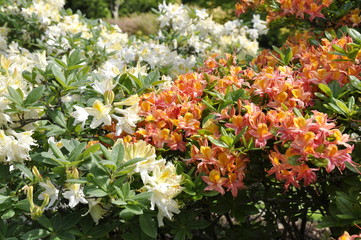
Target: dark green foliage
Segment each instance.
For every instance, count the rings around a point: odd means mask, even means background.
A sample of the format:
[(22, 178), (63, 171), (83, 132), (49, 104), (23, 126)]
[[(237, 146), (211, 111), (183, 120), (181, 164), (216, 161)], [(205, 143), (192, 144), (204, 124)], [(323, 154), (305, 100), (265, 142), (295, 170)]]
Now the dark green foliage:
[[(89, 18), (106, 18), (115, 17), (113, 13), (117, 0), (67, 0), (66, 3), (65, 8), (71, 8), (75, 12), (79, 10)], [(137, 13), (150, 12), (153, 8), (157, 8), (158, 4), (164, 3), (160, 0), (129, 0), (123, 1), (121, 0), (119, 7), (119, 16), (130, 15), (128, 14)], [(167, 0), (166, 3), (173, 2), (177, 2), (174, 0)]]
[(89, 18), (100, 18), (111, 17), (110, 2), (109, 0), (67, 0), (66, 3), (65, 8), (71, 8), (75, 13), (78, 9), (79, 10)]
[(234, 10), (234, 7), (237, 1), (235, 0), (226, 1), (222, 0), (214, 0), (210, 1), (206, 0), (182, 0), (183, 5), (184, 4), (187, 4), (196, 5), (202, 8), (213, 8), (220, 7), (225, 10)]

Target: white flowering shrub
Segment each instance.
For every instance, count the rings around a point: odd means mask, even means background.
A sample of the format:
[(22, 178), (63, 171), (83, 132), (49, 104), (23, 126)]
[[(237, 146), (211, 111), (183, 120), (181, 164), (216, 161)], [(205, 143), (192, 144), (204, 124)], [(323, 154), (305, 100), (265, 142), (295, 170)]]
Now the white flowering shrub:
[(237, 20), (229, 21), (224, 24), (216, 23), (210, 15), (203, 8), (202, 10), (189, 8), (184, 5), (172, 4), (163, 3), (159, 5), (158, 18), (160, 25), (160, 30), (156, 39), (162, 42), (167, 43), (180, 53), (188, 55), (203, 56), (216, 53), (220, 54), (226, 52), (235, 53), (241, 59), (245, 59), (246, 55), (253, 57), (257, 54), (258, 46), (257, 38), (261, 35), (267, 33), (266, 22), (261, 20), (256, 14), (253, 20), (253, 28), (248, 27), (243, 24), (241, 20)]

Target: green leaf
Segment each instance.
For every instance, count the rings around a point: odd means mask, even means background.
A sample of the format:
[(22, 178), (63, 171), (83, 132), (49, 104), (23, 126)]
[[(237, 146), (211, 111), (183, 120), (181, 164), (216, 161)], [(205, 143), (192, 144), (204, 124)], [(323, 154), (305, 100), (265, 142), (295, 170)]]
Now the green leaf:
[(207, 137), (214, 145), (225, 148), (226, 148), (230, 147), (225, 143), (210, 136), (207, 136)]
[(101, 142), (103, 143), (111, 146), (114, 145), (114, 140), (110, 138), (101, 136), (98, 137), (100, 141)]
[(151, 199), (152, 193), (153, 192), (144, 192), (137, 194), (131, 197), (131, 201), (142, 202), (149, 202), (150, 197)]
[[(133, 82), (139, 87), (137, 88), (141, 88), (143, 87), (143, 83), (140, 79), (133, 75), (129, 73), (127, 73), (127, 74), (132, 81)], [(134, 83), (133, 85), (135, 86)]]
[(332, 36), (332, 34), (326, 31), (324, 32), (326, 37), (329, 41), (332, 41), (335, 37), (336, 39), (336, 36)]
[(108, 237), (104, 237), (111, 231), (114, 230), (115, 226), (113, 224), (107, 223), (107, 224), (95, 226), (90, 229), (87, 235), (90, 236), (91, 236), (95, 239), (109, 239)]
[(329, 103), (328, 106), (330, 106), (335, 112), (340, 114), (345, 115), (345, 114), (337, 105), (333, 103)]
[(143, 81), (146, 86), (152, 84), (159, 80), (160, 76), (160, 74), (158, 70), (153, 70), (155, 71), (150, 72), (144, 79)]
[(65, 240), (75, 240), (75, 237), (71, 232), (65, 231), (58, 233), (58, 236), (56, 236), (56, 239)]
[(118, 166), (123, 162), (124, 158), (124, 147), (122, 143), (120, 142), (118, 143), (117, 144), (117, 145), (112, 148), (112, 152), (111, 153), (113, 162), (114, 160), (115, 162)]
[(64, 88), (67, 88), (67, 84), (66, 84), (67, 82), (65, 76), (61, 70), (55, 65), (52, 65), (51, 69), (55, 78), (57, 82), (61, 84)]
[(70, 154), (69, 157), (68, 161), (72, 162), (78, 160), (81, 155), (81, 153), (85, 148), (87, 144), (87, 143), (84, 142), (76, 146)]
[(315, 158), (310, 160), (312, 164), (313, 164), (318, 167), (326, 167), (328, 165), (329, 161), (328, 159), (322, 158)]
[(67, 66), (64, 62), (59, 59), (55, 58), (54, 57), (55, 62), (59, 64), (61, 67), (66, 68)]
[(61, 111), (57, 110), (50, 110), (49, 108), (48, 113), (49, 117), (56, 123), (61, 126), (61, 127), (66, 128), (66, 122), (64, 114)]
[(85, 179), (79, 178), (81, 179), (67, 179), (66, 182), (68, 183), (81, 184), (85, 184), (89, 183), (89, 181)]
[[(329, 51), (331, 52), (327, 52), (334, 55), (345, 56), (347, 57), (349, 55), (346, 53), (337, 52), (333, 51)], [(341, 59), (337, 59), (335, 60), (333, 61), (347, 61), (349, 60)]]
[[(62, 218), (60, 223), (57, 227), (57, 231), (62, 230), (67, 230), (73, 227), (80, 221), (81, 217), (80, 213), (78, 212), (73, 212), (75, 213), (71, 213)], [(56, 227), (55, 224), (53, 224), (54, 228)]]
[(107, 196), (107, 192), (104, 191), (98, 188), (92, 187), (88, 187), (84, 188), (84, 190), (85, 194), (90, 196), (93, 197), (102, 197)]
[(92, 182), (98, 186), (104, 191), (106, 191), (108, 185), (109, 177), (107, 176), (98, 175), (96, 174), (95, 176), (91, 178)]
[(332, 93), (331, 89), (329, 88), (330, 87), (322, 83), (321, 83), (319, 84), (318, 85), (318, 86), (327, 96), (332, 97), (333, 94)]
[(28, 232), (24, 234), (21, 238), (23, 240), (38, 240), (42, 238), (46, 237), (50, 235), (50, 232), (46, 230), (42, 229), (38, 228), (40, 229), (35, 229)]
[(329, 216), (326, 216), (322, 218), (322, 222), (317, 225), (317, 228), (323, 228), (328, 227), (339, 226), (340, 224), (333, 218)]
[(343, 48), (335, 44), (332, 44), (332, 48), (338, 52), (341, 53), (346, 53), (347, 54)]
[(45, 86), (41, 86), (34, 89), (29, 93), (27, 97), (24, 101), (24, 105), (26, 106), (31, 105), (37, 101), (41, 98), (44, 92), (45, 88)]
[(315, 96), (325, 101), (329, 100), (328, 99), (325, 95), (319, 92), (315, 92), (315, 94), (314, 92)]
[(52, 224), (49, 218), (48, 218), (44, 215), (41, 216), (41, 217), (37, 219), (37, 222), (42, 225), (42, 227), (46, 228), (48, 230), (52, 231)]
[(344, 115), (349, 115), (350, 113), (350, 111), (347, 106), (344, 102), (337, 99), (333, 99), (336, 103), (336, 105), (346, 114)]
[(174, 240), (185, 240), (186, 238), (186, 231), (185, 229), (181, 229), (177, 231), (174, 237)]
[(302, 155), (293, 155), (289, 157), (288, 158), (288, 163), (293, 166), (297, 166), (301, 164), (299, 161), (298, 161), (301, 156)]
[(156, 238), (157, 234), (157, 228), (156, 223), (152, 217), (150, 215), (146, 214), (143, 214), (139, 216), (139, 223), (142, 230), (146, 235), (152, 238)]
[(129, 204), (127, 205), (126, 205), (124, 210), (121, 212), (125, 211), (129, 211), (128, 212), (133, 214), (135, 215), (139, 215), (143, 214), (143, 211), (141, 207), (137, 205), (133, 205)]
[(141, 161), (143, 161), (147, 159), (145, 158), (136, 158), (132, 159), (122, 164), (118, 167), (118, 170), (122, 169), (128, 166), (132, 165)]
[(288, 48), (286, 51), (286, 55), (284, 59), (285, 66), (286, 65), (288, 65), (290, 61), (291, 61), (293, 57), (293, 53), (291, 48)]
[(359, 42), (357, 43), (361, 44), (361, 32), (360, 34), (357, 30), (350, 28), (348, 28), (347, 31), (354, 41)]
[(101, 144), (95, 144), (91, 146), (86, 149), (82, 154), (84, 159), (89, 157), (92, 153), (94, 153), (100, 149), (101, 148)]
[(353, 172), (356, 173), (361, 174), (361, 167), (352, 165), (351, 163), (347, 162), (345, 162), (345, 164), (347, 168), (348, 169)]
[(227, 146), (232, 146), (233, 140), (233, 138), (232, 137), (223, 135), (223, 136), (220, 137), (220, 140), (225, 143), (226, 143)]
[(308, 41), (312, 44), (312, 45), (317, 46), (317, 47), (321, 45), (320, 42), (315, 39), (312, 39)]
[(68, 67), (72, 66), (77, 65), (83, 61), (81, 60), (80, 55), (81, 51), (78, 49), (77, 49), (73, 51), (70, 55), (67, 60), (68, 66)]
[(350, 215), (356, 217), (360, 217), (358, 216), (354, 216), (357, 211), (356, 212), (353, 206), (353, 203), (347, 199), (343, 197), (336, 197), (336, 205), (339, 210), (344, 214)]
[(196, 222), (189, 223), (187, 224), (187, 228), (190, 229), (203, 229), (208, 227), (212, 224), (209, 222), (201, 219), (199, 220), (194, 221)]
[(53, 153), (56, 157), (64, 160), (65, 158), (65, 157), (58, 147), (52, 142), (49, 142), (49, 146)]
[(350, 75), (349, 77), (351, 85), (356, 88), (356, 89), (361, 90), (361, 83), (360, 79), (357, 78), (357, 77)]
[(50, 125), (49, 125), (42, 127), (44, 130), (48, 130), (48, 132), (46, 134), (47, 137), (56, 136), (58, 136), (66, 132), (66, 130), (62, 128), (57, 125), (53, 124), (52, 124)]
[(283, 56), (283, 53), (281, 49), (275, 46), (272, 46), (273, 50), (275, 51), (282, 56)]
[(28, 179), (32, 181), (33, 181), (34, 177), (30, 169), (29, 169), (23, 164), (19, 163), (15, 163), (14, 165), (23, 172)]
[(341, 92), (342, 92), (344, 88), (342, 88), (340, 84), (337, 80), (334, 80), (329, 83), (328, 84), (328, 85), (332, 92), (334, 97), (336, 98), (341, 97), (339, 96)]
[(354, 219), (354, 217), (350, 215), (346, 214), (337, 214), (336, 216), (341, 219)]
[(115, 200), (111, 202), (112, 204), (119, 205), (127, 205), (127, 202), (126, 202), (122, 200)]
[(8, 219), (12, 218), (15, 214), (15, 211), (13, 209), (9, 209), (3, 213), (1, 217), (1, 218), (5, 220)]
[(30, 211), (30, 207), (29, 203), (27, 199), (24, 199), (20, 201), (15, 204), (14, 207), (15, 208), (23, 210), (24, 212), (28, 212)]
[(100, 163), (100, 164), (108, 169), (112, 170), (110, 171), (115, 171), (117, 169), (117, 165), (112, 161), (106, 160), (102, 160)]
[(293, 108), (293, 110), (296, 116), (299, 117), (303, 117), (303, 116), (299, 109), (295, 108)]
[(209, 101), (211, 100), (206, 101), (208, 100), (202, 99), (202, 103), (204, 103), (207, 107), (211, 109), (211, 110), (216, 112), (217, 110), (213, 107), (212, 103), (208, 102)]
[(112, 156), (110, 152), (105, 146), (101, 145), (100, 144), (100, 148), (105, 158), (110, 161), (113, 161)]
[(9, 94), (9, 96), (7, 96), (8, 99), (12, 101), (18, 105), (22, 105), (23, 99), (23, 98), (19, 92), (10, 86), (8, 86), (8, 89), (7, 87)]

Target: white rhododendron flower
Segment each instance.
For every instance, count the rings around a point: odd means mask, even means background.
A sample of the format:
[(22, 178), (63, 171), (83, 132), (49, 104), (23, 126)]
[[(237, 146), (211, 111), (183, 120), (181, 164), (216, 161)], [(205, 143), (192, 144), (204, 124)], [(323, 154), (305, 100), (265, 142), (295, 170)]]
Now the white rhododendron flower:
[(197, 17), (202, 20), (208, 17), (208, 12), (207, 14), (206, 9), (200, 9), (202, 10), (197, 9), (195, 10), (196, 14)]
[(0, 162), (6, 163), (10, 164), (16, 162), (22, 162), (25, 160), (29, 160), (29, 153), (31, 146), (36, 145), (34, 140), (31, 136), (33, 131), (29, 131), (18, 133), (12, 130), (8, 131), (8, 135), (3, 131), (5, 130), (0, 130)]
[[(141, 140), (135, 143), (123, 143), (124, 147), (124, 161), (128, 161), (135, 158), (145, 158), (145, 160), (136, 163), (136, 167), (133, 172), (137, 172), (141, 175), (143, 182), (144, 182), (149, 172), (153, 170), (156, 163), (156, 159), (155, 148), (151, 145)], [(121, 140), (117, 140), (122, 142), (124, 142)]]
[(182, 191), (182, 187), (180, 185), (182, 179), (182, 175), (177, 175), (175, 166), (171, 162), (161, 161), (160, 164), (156, 165), (151, 175), (145, 181), (145, 187), (148, 191), (152, 192), (151, 201), (151, 208), (149, 208), (153, 210), (157, 205), (158, 213), (157, 217), (159, 226), (163, 226), (163, 218), (166, 217), (171, 220), (174, 213), (176, 214), (180, 213), (179, 206), (173, 198), (177, 196)]
[(141, 108), (137, 105), (139, 104), (134, 104), (134, 105), (125, 109), (123, 109), (115, 108), (115, 112), (124, 116), (120, 117), (119, 117), (113, 114), (112, 117), (117, 120), (116, 129), (116, 135), (119, 136), (123, 131), (130, 134), (134, 133), (133, 127), (134, 128), (135, 127), (137, 122), (141, 119), (139, 115), (138, 114)]
[(165, 159), (156, 160), (155, 147), (152, 146), (141, 140), (135, 143), (124, 143), (123, 140), (118, 140), (115, 144), (115, 146), (121, 142), (124, 146), (124, 161), (128, 161), (135, 158), (145, 158), (145, 160), (137, 163), (134, 172), (139, 172), (144, 185), (144, 189), (152, 193), (150, 200), (151, 202), (151, 210), (154, 210), (157, 205), (158, 213), (157, 217), (159, 226), (163, 226), (163, 218), (166, 217), (172, 220), (173, 215), (180, 213), (179, 206), (177, 202), (173, 199), (180, 193), (182, 192), (182, 188), (180, 184), (182, 180), (182, 175), (177, 175), (175, 166), (170, 162), (167, 163)]
[(263, 35), (267, 34), (268, 30), (267, 23), (266, 21), (260, 19), (260, 15), (256, 14), (254, 16), (253, 14), (252, 24), (253, 22), (253, 27), (258, 31), (259, 35)]
[(116, 106), (123, 105), (127, 106), (131, 106), (137, 104), (139, 101), (139, 97), (136, 93), (135, 95), (133, 95), (126, 99), (120, 102), (115, 103)]
[(93, 116), (93, 119), (91, 123), (90, 128), (94, 129), (95, 128), (103, 124), (106, 125), (110, 125), (111, 123), (111, 118), (110, 111), (112, 110), (112, 106), (110, 105), (105, 105), (101, 102), (99, 100), (95, 100), (92, 107), (90, 108), (91, 107), (86, 108), (87, 113), (92, 116)]
[(90, 214), (93, 220), (96, 224), (96, 225), (98, 224), (100, 219), (107, 213), (107, 211), (104, 206), (103, 207), (101, 203), (101, 198), (96, 199), (92, 199), (92, 198), (87, 200), (88, 202), (89, 210), (83, 215), (81, 216), (84, 216), (88, 214)]
[(70, 208), (74, 208), (75, 206), (79, 204), (79, 202), (85, 204), (89, 202), (83, 197), (85, 197), (82, 189), (80, 185), (81, 184), (72, 184), (67, 187), (68, 191), (66, 191), (62, 194), (64, 198), (68, 199), (69, 200), (69, 204), (68, 204)]
[(50, 24), (52, 20), (53, 21), (59, 21), (60, 19), (60, 11), (59, 13), (60, 8), (62, 8), (65, 3), (65, 1), (61, 0), (50, 0), (46, 1), (42, 0), (34, 0), (32, 4), (27, 8), (22, 8), (22, 12), (23, 16), (28, 17), (32, 17), (33, 14), (35, 14), (43, 24)]
[(99, 82), (100, 81), (95, 80), (93, 85), (93, 89), (99, 93), (103, 95), (106, 91), (111, 90), (115, 87), (115, 84), (114, 84), (112, 79), (103, 79), (103, 80)]
[(82, 107), (76, 106), (73, 107), (77, 110), (73, 112), (72, 111), (71, 116), (75, 118), (75, 120), (74, 124), (76, 125), (78, 123), (82, 123), (82, 128), (84, 128), (85, 122), (88, 118), (89, 115), (86, 109)]
[(49, 203), (46, 208), (48, 209), (48, 208), (52, 207), (55, 202), (58, 198), (59, 194), (59, 190), (55, 187), (51, 181), (47, 179), (45, 182), (40, 182), (39, 185), (43, 187), (45, 189), (38, 197), (39, 200), (43, 200), (44, 198), (44, 194), (47, 194), (49, 197)]
[(0, 97), (0, 124), (7, 124), (5, 123), (9, 122), (11, 123), (12, 121), (10, 116), (4, 112), (4, 110), (9, 108), (9, 103), (8, 99), (7, 99), (4, 97)]

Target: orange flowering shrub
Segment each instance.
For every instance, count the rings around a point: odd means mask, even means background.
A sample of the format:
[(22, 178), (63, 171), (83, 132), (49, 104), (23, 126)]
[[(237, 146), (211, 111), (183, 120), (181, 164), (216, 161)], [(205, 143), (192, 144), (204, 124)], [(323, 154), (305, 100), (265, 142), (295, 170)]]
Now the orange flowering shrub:
[(258, 8), (261, 5), (267, 5), (268, 15), (267, 19), (269, 22), (283, 17), (294, 16), (298, 18), (304, 19), (306, 14), (311, 22), (317, 17), (324, 18), (324, 14), (322, 14), (322, 9), (328, 7), (332, 4), (333, 0), (306, 0), (308, 1), (300, 0), (277, 0), (273, 2), (265, 0), (259, 1), (261, 0), (252, 1), (254, 0), (240, 0), (236, 5), (236, 12), (237, 16), (244, 13), (250, 9)]
[[(319, 169), (324, 167), (328, 173), (337, 168), (341, 171), (345, 169), (347, 163), (355, 165), (351, 158), (353, 147), (349, 142), (350, 137), (339, 130), (336, 122), (320, 111), (307, 109), (314, 106), (319, 94), (323, 91), (318, 87), (336, 81), (341, 87), (349, 83), (349, 75), (359, 76), (361, 68), (358, 62), (360, 51), (356, 54), (354, 59), (332, 53), (334, 45), (346, 52), (353, 40), (347, 35), (331, 41), (323, 38), (318, 46), (311, 45), (306, 40), (296, 43), (296, 38), (290, 39), (282, 49), (262, 52), (251, 64), (257, 68), (247, 68), (237, 65), (234, 57), (227, 55), (223, 58), (215, 55), (207, 59), (202, 67), (195, 73), (180, 75), (170, 88), (155, 93), (145, 94), (140, 103), (144, 120), (136, 133), (139, 137), (159, 148), (184, 151), (189, 147), (191, 153), (186, 163), (197, 165), (197, 174), (203, 174), (202, 178), (208, 186), (204, 190), (215, 190), (222, 194), (230, 190), (235, 198), (239, 190), (245, 187), (244, 180), (247, 175), (247, 166), (252, 163), (248, 155), (252, 149), (262, 149), (267, 152), (270, 162), (270, 168), (266, 170), (269, 175), (275, 175), (278, 180), (284, 181), (286, 190), (290, 185), (299, 187), (301, 182), (306, 186), (316, 182)], [(205, 114), (211, 114), (204, 121)]]

